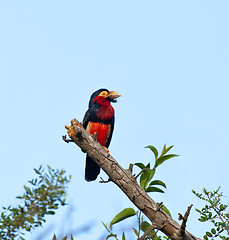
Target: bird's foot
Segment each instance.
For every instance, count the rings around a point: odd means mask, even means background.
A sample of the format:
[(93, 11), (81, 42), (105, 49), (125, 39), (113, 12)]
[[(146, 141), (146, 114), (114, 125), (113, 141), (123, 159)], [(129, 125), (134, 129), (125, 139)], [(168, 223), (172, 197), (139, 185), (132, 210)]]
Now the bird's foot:
[(107, 157), (110, 155), (109, 150), (104, 146), (102, 147), (106, 150), (107, 154)]

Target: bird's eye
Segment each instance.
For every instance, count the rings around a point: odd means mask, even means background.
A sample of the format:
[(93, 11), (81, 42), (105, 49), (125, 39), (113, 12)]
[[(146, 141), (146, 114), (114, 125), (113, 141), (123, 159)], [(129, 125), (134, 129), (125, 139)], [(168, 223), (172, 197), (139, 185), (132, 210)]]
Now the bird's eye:
[(107, 96), (107, 92), (106, 91), (102, 91), (99, 95), (99, 96), (106, 97)]

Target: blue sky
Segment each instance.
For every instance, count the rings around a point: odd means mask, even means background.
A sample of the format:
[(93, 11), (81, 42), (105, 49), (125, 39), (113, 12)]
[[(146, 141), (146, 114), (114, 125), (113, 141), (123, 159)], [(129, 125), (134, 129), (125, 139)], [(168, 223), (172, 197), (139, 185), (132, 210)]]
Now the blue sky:
[[(23, 185), (34, 177), (33, 168), (48, 164), (54, 168), (64, 168), (72, 177), (68, 192), (69, 207), (62, 208), (55, 217), (49, 217), (43, 229), (34, 231), (28, 239), (37, 239), (40, 233), (55, 225), (51, 233), (61, 233), (60, 229), (66, 231), (72, 228), (79, 228), (85, 224), (92, 222), (95, 226), (89, 233), (78, 236), (78, 240), (99, 239), (104, 232), (100, 221), (109, 222), (113, 216), (124, 208), (132, 205), (123, 193), (112, 184), (88, 183), (84, 181), (84, 167), (85, 155), (74, 144), (65, 144), (60, 137), (66, 133), (64, 127), (73, 118), (82, 119), (87, 108), (90, 95), (94, 91), (102, 87), (120, 92), (122, 96), (114, 106), (116, 113), (116, 125), (110, 149), (111, 153), (125, 169), (132, 162), (148, 162), (153, 160), (151, 151), (143, 148), (150, 144), (162, 149), (163, 144), (174, 145), (173, 152), (179, 154), (179, 158), (169, 161), (159, 168), (156, 177), (167, 184), (166, 194), (151, 194), (154, 201), (163, 202), (168, 207), (176, 220), (179, 212), (183, 213), (192, 202), (195, 208), (201, 207), (200, 203), (191, 192), (192, 188), (200, 192), (202, 188), (216, 189), (220, 185), (225, 195), (225, 202), (228, 203), (229, 190), (227, 184), (228, 175), (229, 115), (228, 111), (229, 67), (229, 1), (101, 1), (26, 1), (0, 1), (0, 38), (1, 120), (1, 192), (0, 207), (18, 203), (14, 197), (23, 193)], [(202, 238), (208, 226), (200, 223), (193, 208), (187, 230)], [(71, 218), (71, 224), (63, 227), (63, 221)], [(105, 172), (101, 177), (106, 178)]]

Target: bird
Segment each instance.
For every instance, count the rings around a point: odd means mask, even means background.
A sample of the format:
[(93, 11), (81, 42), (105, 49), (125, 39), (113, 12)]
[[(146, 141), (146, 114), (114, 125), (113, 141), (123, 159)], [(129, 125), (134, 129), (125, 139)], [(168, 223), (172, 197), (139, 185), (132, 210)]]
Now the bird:
[[(114, 128), (115, 114), (114, 108), (112, 107), (111, 102), (117, 102), (116, 98), (122, 95), (115, 91), (109, 91), (105, 88), (101, 88), (93, 93), (90, 98), (88, 110), (86, 112), (83, 119), (83, 126), (86, 131), (93, 135), (96, 134), (97, 140), (109, 153), (108, 148), (110, 144)], [(89, 182), (96, 180), (96, 179), (100, 172), (100, 168), (87, 154), (86, 158), (85, 175), (85, 180)]]

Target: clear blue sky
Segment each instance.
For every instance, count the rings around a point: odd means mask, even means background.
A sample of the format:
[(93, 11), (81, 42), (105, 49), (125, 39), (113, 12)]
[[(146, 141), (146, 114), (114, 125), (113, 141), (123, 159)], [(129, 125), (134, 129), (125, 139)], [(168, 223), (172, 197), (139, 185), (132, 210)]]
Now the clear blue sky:
[[(18, 203), (14, 197), (23, 193), (23, 185), (34, 177), (33, 168), (48, 164), (54, 168), (64, 168), (72, 177), (68, 193), (69, 207), (62, 208), (55, 217), (50, 217), (42, 230), (36, 230), (28, 239), (36, 240), (39, 233), (55, 225), (51, 233), (61, 233), (60, 229), (67, 232), (71, 228), (78, 228), (92, 221), (95, 226), (90, 232), (79, 236), (78, 240), (98, 239), (104, 231), (100, 221), (109, 222), (113, 216), (124, 208), (132, 205), (123, 193), (113, 184), (88, 183), (84, 181), (84, 169), (85, 155), (74, 144), (65, 144), (60, 137), (66, 133), (64, 127), (74, 116), (81, 121), (86, 110), (91, 92), (103, 87), (120, 92), (122, 96), (114, 106), (116, 111), (116, 125), (110, 149), (111, 153), (123, 167), (127, 168), (131, 162), (148, 162), (153, 160), (151, 152), (145, 146), (151, 144), (161, 149), (164, 143), (175, 146), (173, 152), (179, 154), (179, 158), (169, 161), (159, 168), (156, 177), (167, 183), (166, 194), (151, 194), (153, 199), (166, 205), (176, 220), (179, 212), (184, 213), (191, 202), (195, 207), (201, 207), (200, 203), (192, 193), (192, 189), (199, 191), (204, 187), (215, 189), (220, 185), (225, 195), (225, 203), (229, 198), (228, 180), (229, 112), (229, 66), (229, 2), (205, 0), (201, 1), (104, 1), (67, 1), (53, 0), (47, 1), (9, 0), (0, 2), (0, 42), (1, 116), (0, 120), (1, 130), (1, 169), (0, 180), (1, 192), (0, 207)], [(198, 223), (197, 216), (193, 208), (187, 229), (195, 235), (202, 237), (208, 226)], [(72, 219), (71, 224), (62, 226), (65, 218)], [(71, 216), (66, 215), (74, 209)]]

